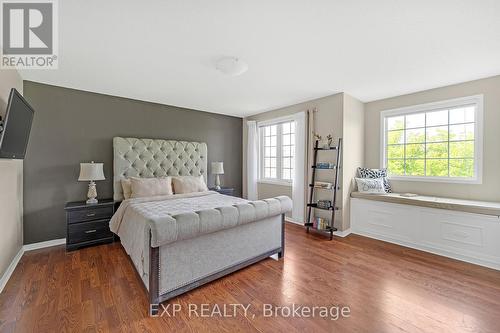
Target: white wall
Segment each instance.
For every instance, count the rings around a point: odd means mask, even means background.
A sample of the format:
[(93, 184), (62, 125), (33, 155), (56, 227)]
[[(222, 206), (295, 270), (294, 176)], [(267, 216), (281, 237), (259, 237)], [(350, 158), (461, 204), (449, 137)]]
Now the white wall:
[(468, 184), (440, 183), (409, 181), (391, 181), (394, 192), (413, 192), (421, 194), (466, 199), (490, 201), (500, 201), (500, 128), (500, 76), (493, 77), (444, 87), (391, 98), (365, 103), (365, 161), (366, 167), (377, 168), (381, 166), (380, 155), (380, 112), (385, 110), (439, 101), (461, 97), (484, 94), (484, 136), (483, 159), (483, 179), (482, 184)]
[(360, 101), (349, 95), (344, 93), (343, 104), (344, 102), (343, 113), (343, 135), (344, 145), (342, 161), (342, 182), (341, 186), (344, 190), (341, 192), (343, 196), (342, 204), (343, 220), (342, 230), (350, 229), (350, 194), (353, 189), (353, 179), (356, 175), (358, 167), (364, 165), (364, 143), (365, 119), (364, 104)]
[[(22, 160), (14, 160), (0, 159), (0, 259), (0, 277), (2, 277), (15, 256), (21, 250), (23, 242), (23, 229), (22, 225), (23, 207), (23, 164)], [(11, 88), (15, 88), (22, 93), (23, 85), (22, 80), (17, 72), (13, 70), (0, 70), (0, 113), (3, 117), (5, 112), (9, 93)]]

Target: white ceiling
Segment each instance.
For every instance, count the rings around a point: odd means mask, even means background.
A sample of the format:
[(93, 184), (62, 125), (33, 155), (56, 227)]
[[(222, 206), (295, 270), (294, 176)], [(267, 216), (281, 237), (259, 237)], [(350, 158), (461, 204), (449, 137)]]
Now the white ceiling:
[[(500, 0), (416, 0), (412, 1), (392, 0), (317, 1), (269, 0), (154, 1), (120, 0), (59, 0), (60, 58), (59, 69), (26, 71), (21, 74), (25, 79), (89, 91), (237, 116), (245, 116), (344, 91), (364, 101), (369, 101), (488, 76), (500, 74)], [(214, 62), (222, 56), (238, 56), (248, 63), (249, 71), (238, 77), (225, 76), (215, 69)]]

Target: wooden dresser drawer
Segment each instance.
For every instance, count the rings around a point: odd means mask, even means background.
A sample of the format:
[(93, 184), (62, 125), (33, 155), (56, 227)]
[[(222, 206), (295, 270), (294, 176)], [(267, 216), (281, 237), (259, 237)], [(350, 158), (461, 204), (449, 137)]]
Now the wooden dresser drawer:
[(112, 217), (113, 213), (113, 207), (109, 206), (103, 207), (90, 207), (83, 210), (74, 210), (68, 212), (68, 222), (69, 224), (95, 220), (108, 218), (108, 219)]
[(69, 251), (92, 245), (108, 243), (114, 241), (114, 235), (109, 228), (109, 222), (114, 212), (115, 203), (113, 199), (102, 199), (96, 204), (88, 204), (84, 201), (67, 202), (65, 206), (67, 226), (66, 249)]
[(113, 233), (109, 230), (109, 219), (100, 220), (94, 221), (68, 225), (68, 236), (67, 243), (70, 244), (78, 243), (93, 240), (95, 240), (113, 237)]

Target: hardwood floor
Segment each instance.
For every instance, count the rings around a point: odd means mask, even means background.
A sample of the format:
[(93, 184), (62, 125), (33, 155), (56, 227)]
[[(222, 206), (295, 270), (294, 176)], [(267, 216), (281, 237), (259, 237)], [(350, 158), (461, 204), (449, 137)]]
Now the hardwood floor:
[[(166, 304), (179, 304), (182, 310), (173, 317), (148, 317), (148, 301), (145, 291), (126, 254), (118, 243), (93, 247), (66, 253), (64, 247), (55, 247), (26, 253), (0, 296), (0, 332), (7, 332), (170, 332), (402, 332), (498, 332), (500, 313), (500, 272), (418, 251), (354, 235), (329, 241), (315, 234), (307, 234), (299, 226), (287, 225), (285, 260), (277, 261), (268, 259), (174, 299)], [(263, 315), (263, 305), (289, 306), (293, 304), (308, 306), (349, 306), (351, 316), (334, 320), (326, 318), (270, 318)], [(213, 311), (214, 306), (233, 303), (251, 304), (246, 317), (242, 308), (238, 308), (235, 317), (198, 318), (189, 306), (198, 308), (198, 316), (202, 314), (200, 307), (207, 302)]]

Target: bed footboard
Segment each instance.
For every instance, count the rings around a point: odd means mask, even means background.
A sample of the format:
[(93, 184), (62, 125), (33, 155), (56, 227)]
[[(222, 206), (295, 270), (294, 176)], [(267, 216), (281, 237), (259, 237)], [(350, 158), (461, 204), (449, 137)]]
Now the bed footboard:
[(160, 294), (160, 247), (150, 247), (150, 251), (149, 256), (150, 260), (149, 271), (149, 295), (150, 309), (149, 307), (150, 316), (158, 315), (160, 302), (161, 303), (200, 286), (209, 282), (213, 281), (238, 270), (258, 262), (270, 256), (277, 254), (279, 258), (283, 258), (285, 249), (285, 214), (281, 214), (281, 246), (270, 251), (267, 251), (223, 270), (202, 278), (186, 285), (163, 294)]

